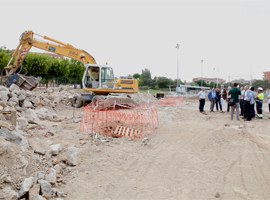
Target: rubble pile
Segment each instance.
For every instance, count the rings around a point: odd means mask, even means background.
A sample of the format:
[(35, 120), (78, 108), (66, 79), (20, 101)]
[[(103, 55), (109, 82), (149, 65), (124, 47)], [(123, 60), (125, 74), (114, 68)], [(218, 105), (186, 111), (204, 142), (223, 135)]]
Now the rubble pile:
[[(54, 199), (62, 199), (67, 195), (58, 190), (57, 186), (65, 183), (65, 175), (71, 171), (73, 167), (77, 165), (79, 161), (79, 149), (75, 146), (52, 142), (49, 138), (57, 133), (55, 132), (62, 131), (56, 125), (50, 126), (46, 124), (61, 122), (64, 119), (59, 117), (56, 111), (58, 106), (70, 104), (70, 99), (73, 95), (71, 92), (64, 88), (29, 91), (21, 90), (18, 86), (13, 84), (9, 89), (0, 85), (0, 178), (0, 199), (11, 200), (20, 199), (31, 200)], [(15, 111), (16, 124), (9, 123), (14, 118), (10, 115)]]

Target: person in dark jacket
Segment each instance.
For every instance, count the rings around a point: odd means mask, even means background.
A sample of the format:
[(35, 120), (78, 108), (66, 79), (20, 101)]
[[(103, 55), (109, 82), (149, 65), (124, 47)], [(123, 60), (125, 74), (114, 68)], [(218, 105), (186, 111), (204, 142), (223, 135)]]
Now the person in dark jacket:
[(220, 107), (220, 111), (223, 112), (222, 110), (221, 99), (221, 93), (219, 88), (217, 88), (216, 91), (216, 108), (218, 112)]

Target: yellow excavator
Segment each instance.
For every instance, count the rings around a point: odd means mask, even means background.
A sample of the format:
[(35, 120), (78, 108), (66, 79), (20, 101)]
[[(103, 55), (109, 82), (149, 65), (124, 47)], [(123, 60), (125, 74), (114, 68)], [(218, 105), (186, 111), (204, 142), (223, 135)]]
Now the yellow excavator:
[(82, 84), (84, 93), (77, 95), (73, 98), (73, 107), (80, 107), (89, 103), (95, 98), (101, 95), (104, 97), (110, 94), (117, 94), (121, 93), (128, 94), (133, 94), (138, 92), (138, 83), (136, 79), (115, 79), (114, 76), (113, 69), (105, 65), (98, 65), (95, 60), (90, 54), (83, 50), (76, 48), (69, 44), (64, 43), (49, 37), (35, 34), (31, 31), (25, 31), (20, 38), (20, 42), (16, 49), (13, 53), (11, 58), (5, 70), (7, 78), (6, 84), (8, 86), (14, 83), (23, 89), (31, 90), (37, 87), (38, 84), (36, 78), (22, 75), (17, 72), (30, 49), (34, 47), (82, 62), (84, 64), (85, 68), (84, 74), (82, 78)]

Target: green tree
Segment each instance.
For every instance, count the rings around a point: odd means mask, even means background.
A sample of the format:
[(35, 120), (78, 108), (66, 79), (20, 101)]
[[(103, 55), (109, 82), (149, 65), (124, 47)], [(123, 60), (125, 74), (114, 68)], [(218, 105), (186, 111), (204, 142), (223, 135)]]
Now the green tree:
[(142, 70), (141, 78), (142, 82), (142, 86), (146, 86), (151, 87), (152, 85), (153, 79), (152, 81), (151, 74), (151, 73), (149, 69), (145, 68), (146, 69)]
[(135, 73), (134, 75), (133, 73), (133, 78), (136, 79), (140, 79), (141, 78), (141, 74), (137, 73)]
[(4, 68), (5, 67), (6, 67), (10, 59), (10, 55), (7, 51), (0, 49), (0, 66), (1, 72)]
[(170, 87), (168, 86), (173, 84), (173, 80), (166, 77), (158, 77), (156, 83), (157, 87), (160, 88), (168, 88)]
[(269, 89), (270, 89), (270, 85), (269, 81), (265, 80), (254, 80), (252, 83), (252, 85), (255, 89), (256, 91), (258, 87), (262, 87), (264, 90)]
[(85, 68), (83, 64), (82, 63), (75, 60), (71, 60), (68, 67), (68, 79), (70, 83), (74, 84), (74, 87), (76, 87), (76, 84), (81, 83), (83, 75)]

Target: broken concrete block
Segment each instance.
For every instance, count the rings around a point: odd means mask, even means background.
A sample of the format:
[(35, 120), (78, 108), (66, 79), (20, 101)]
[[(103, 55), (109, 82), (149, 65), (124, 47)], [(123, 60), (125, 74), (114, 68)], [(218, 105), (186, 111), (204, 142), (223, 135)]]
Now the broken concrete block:
[(45, 178), (45, 180), (52, 184), (55, 184), (57, 179), (56, 174), (56, 170), (54, 168), (50, 168), (52, 169), (49, 169), (48, 173)]
[(35, 195), (31, 198), (29, 199), (32, 200), (45, 200), (47, 199), (37, 194)]
[(2, 199), (5, 200), (17, 200), (17, 192), (16, 192), (9, 186), (2, 189), (1, 187), (0, 198), (2, 200)]
[(54, 196), (54, 192), (51, 185), (48, 181), (44, 180), (40, 180), (38, 181), (41, 187), (41, 192), (42, 196), (48, 199), (52, 198)]
[(22, 141), (22, 135), (21, 135), (15, 131), (12, 131), (12, 132), (5, 128), (1, 128), (0, 131), (0, 136), (4, 138), (5, 140), (18, 144)]
[(34, 153), (37, 153), (41, 155), (45, 155), (48, 149), (48, 148), (45, 144), (41, 143), (37, 143), (33, 145), (32, 144), (34, 151)]
[(28, 108), (32, 108), (33, 106), (33, 105), (30, 101), (29, 102), (26, 98), (23, 103), (22, 107)]
[(15, 84), (11, 84), (10, 88), (9, 86), (9, 91), (19, 91), (20, 90), (19, 86), (18, 86)]
[(26, 118), (22, 117), (18, 117), (16, 121), (17, 123), (17, 128), (18, 128), (22, 130), (23, 130), (27, 127), (28, 123), (28, 120)]
[(42, 103), (41, 102), (39, 97), (37, 97), (33, 99), (32, 102), (34, 106), (38, 106)]
[(67, 158), (67, 163), (71, 166), (75, 166), (79, 163), (79, 159), (78, 156), (79, 152), (78, 148), (74, 147), (70, 147), (69, 148), (68, 147), (66, 152)]
[(45, 108), (39, 108), (41, 109), (37, 109), (35, 110), (36, 114), (40, 119), (45, 120), (54, 120), (52, 119), (57, 118), (57, 115), (51, 111)]
[(0, 97), (2, 101), (7, 102), (9, 98), (9, 95), (8, 97), (9, 93), (9, 92), (4, 91), (0, 91)]
[(18, 98), (19, 101), (24, 101), (26, 98), (25, 94), (20, 94)]
[(27, 108), (19, 106), (20, 105), (16, 105), (15, 107), (16, 111), (21, 112), (25, 111), (26, 109), (27, 111)]
[(55, 145), (51, 145), (50, 148), (53, 156), (55, 156), (59, 154), (59, 153), (62, 149), (62, 145), (60, 144), (53, 144)]
[(19, 103), (19, 99), (15, 96), (11, 97), (9, 100), (9, 102), (13, 102), (17, 104)]
[(44, 180), (45, 178), (45, 172), (41, 171), (37, 172), (36, 176), (38, 180)]
[(34, 110), (30, 109), (27, 109), (27, 110), (23, 112), (24, 117), (28, 120), (29, 123), (33, 123), (35, 124), (39, 123), (39, 119)]
[(57, 174), (61, 174), (62, 172), (62, 167), (58, 164), (54, 166), (54, 170), (55, 169)]
[(39, 184), (35, 184), (31, 189), (30, 187), (29, 194), (29, 199), (33, 199), (35, 196), (39, 195), (40, 191), (40, 185)]
[(0, 137), (0, 155), (1, 155), (8, 152), (10, 148), (10, 143), (5, 140), (4, 138)]
[(32, 187), (34, 179), (33, 177), (28, 177), (30, 178), (26, 178), (23, 182), (21, 186), (19, 193), (18, 191), (18, 196), (19, 198), (26, 194), (30, 189)]

